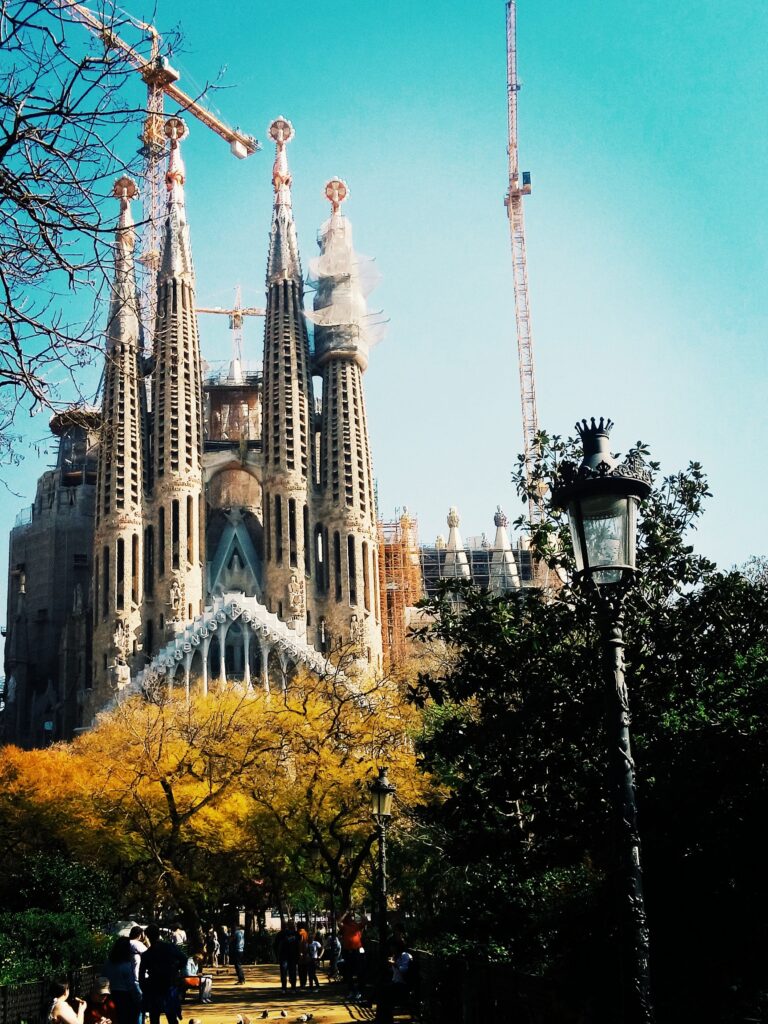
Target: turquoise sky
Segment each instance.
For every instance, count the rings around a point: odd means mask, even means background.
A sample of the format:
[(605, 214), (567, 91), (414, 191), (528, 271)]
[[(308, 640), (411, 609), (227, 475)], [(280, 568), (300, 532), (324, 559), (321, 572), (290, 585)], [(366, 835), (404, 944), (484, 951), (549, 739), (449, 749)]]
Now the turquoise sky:
[[(744, 0), (518, 0), (521, 167), (534, 175), (526, 216), (540, 425), (563, 434), (583, 415), (609, 415), (615, 420), (614, 447), (620, 450), (642, 437), (669, 473), (695, 458), (705, 465), (714, 492), (696, 544), (725, 567), (765, 551), (766, 345), (768, 338), (767, 217), (768, 5)], [(352, 195), (346, 206), (360, 251), (375, 256), (384, 281), (370, 301), (391, 319), (387, 337), (373, 352), (365, 383), (381, 513), (387, 518), (405, 504), (418, 515), (423, 542), (444, 531), (448, 505), (459, 506), (464, 536), (493, 531), (492, 512), (501, 503), (513, 517), (521, 510), (509, 481), (521, 435), (509, 241), (503, 199), (506, 183), (505, 5), (503, 1), (287, 3), (187, 0), (182, 7), (160, 0), (153, 18), (162, 31), (181, 21), (186, 50), (174, 59), (191, 94), (226, 65), (223, 88), (212, 99), (224, 118), (265, 141), (267, 124), (280, 113), (293, 120), (297, 136), (289, 147), (299, 238), (306, 267), (327, 209), (321, 187), (333, 174), (346, 178)], [(185, 150), (188, 200), (200, 304), (228, 304), (239, 281), (246, 303), (262, 305), (271, 195), (272, 147), (240, 163), (210, 131), (193, 120)], [(23, 497), (3, 500), (0, 535), (5, 538), (18, 508), (32, 501), (35, 479), (46, 463), (31, 451), (10, 482)], [(203, 350), (209, 361), (229, 357), (228, 332), (222, 318), (201, 318)], [(261, 322), (246, 326), (246, 356), (261, 357)], [(152, 7), (130, 0), (132, 14), (151, 19)], [(19, 424), (32, 440), (41, 438), (37, 420)]]

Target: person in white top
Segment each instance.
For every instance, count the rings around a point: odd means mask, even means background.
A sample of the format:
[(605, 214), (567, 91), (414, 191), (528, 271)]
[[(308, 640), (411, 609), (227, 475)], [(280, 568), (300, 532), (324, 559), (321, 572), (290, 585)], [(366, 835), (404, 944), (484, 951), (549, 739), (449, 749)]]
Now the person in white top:
[(86, 1001), (77, 997), (73, 1001), (78, 1005), (75, 1011), (68, 1002), (69, 994), (69, 984), (64, 981), (54, 981), (51, 986), (51, 993), (53, 1000), (48, 1017), (49, 1024), (83, 1024), (86, 1007)]
[(135, 926), (130, 929), (129, 935), (130, 945), (133, 956), (134, 974), (138, 982), (141, 956), (148, 948), (145, 938), (143, 927)]

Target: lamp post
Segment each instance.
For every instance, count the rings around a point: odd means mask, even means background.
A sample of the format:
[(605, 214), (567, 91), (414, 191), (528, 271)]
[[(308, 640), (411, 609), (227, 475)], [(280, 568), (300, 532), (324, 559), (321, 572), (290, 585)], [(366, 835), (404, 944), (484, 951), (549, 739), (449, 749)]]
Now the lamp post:
[(376, 1021), (380, 1024), (387, 1024), (391, 1017), (391, 1009), (384, 995), (387, 982), (387, 883), (386, 860), (386, 836), (392, 813), (392, 801), (397, 788), (388, 780), (386, 767), (381, 767), (378, 776), (370, 786), (372, 816), (377, 827), (378, 847), (378, 905), (379, 963), (378, 991), (376, 1003)]
[(644, 901), (635, 784), (635, 768), (631, 753), (629, 704), (624, 669), (624, 598), (635, 577), (637, 511), (641, 500), (651, 492), (651, 475), (639, 455), (635, 453), (621, 464), (609, 451), (609, 435), (613, 422), (601, 418), (597, 424), (594, 419), (575, 425), (583, 444), (583, 460), (580, 466), (567, 462), (561, 464), (553, 490), (553, 504), (567, 511), (577, 568), (576, 578), (587, 585), (598, 608), (604, 652), (609, 713), (608, 732), (614, 776), (614, 796), (620, 867), (620, 901), (622, 941), (622, 1023), (647, 1024), (653, 1020), (649, 972), (649, 936)]

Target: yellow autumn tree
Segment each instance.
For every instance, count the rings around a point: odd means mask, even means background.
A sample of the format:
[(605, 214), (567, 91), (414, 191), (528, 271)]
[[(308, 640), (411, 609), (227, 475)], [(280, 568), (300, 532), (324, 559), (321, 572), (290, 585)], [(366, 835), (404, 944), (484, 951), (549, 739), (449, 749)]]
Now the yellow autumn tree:
[(282, 696), (280, 707), (273, 706), (272, 727), (281, 755), (272, 774), (254, 773), (249, 777), (249, 793), (254, 805), (251, 823), (255, 855), (261, 854), (260, 866), (266, 874), (282, 863), (282, 878), (286, 883), (300, 878), (332, 897), (341, 910), (351, 905), (355, 887), (367, 867), (374, 839), (368, 787), (384, 764), (397, 790), (397, 802), (404, 808), (421, 803), (430, 794), (429, 780), (416, 770), (412, 736), (419, 724), (417, 713), (404, 698), (401, 687), (391, 680), (349, 679), (340, 675), (322, 678), (302, 674)]

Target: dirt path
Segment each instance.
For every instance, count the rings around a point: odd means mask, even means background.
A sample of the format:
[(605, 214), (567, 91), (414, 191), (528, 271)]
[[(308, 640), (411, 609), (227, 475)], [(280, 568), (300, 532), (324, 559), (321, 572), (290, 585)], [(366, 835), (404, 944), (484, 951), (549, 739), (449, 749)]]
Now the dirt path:
[[(373, 1021), (374, 1010), (344, 1001), (344, 985), (340, 982), (328, 983), (322, 969), (318, 975), (321, 986), (320, 991), (294, 990), (285, 995), (281, 993), (278, 965), (244, 965), (246, 985), (236, 986), (234, 968), (223, 968), (213, 971), (212, 1003), (208, 1004), (186, 1001), (183, 1007), (183, 1024), (188, 1024), (190, 1018), (197, 1018), (204, 1024), (237, 1024), (238, 1016), (247, 1017), (254, 1024), (261, 1020), (263, 1011), (267, 1010), (269, 1022), (292, 1024), (303, 1014), (313, 1014), (312, 1024), (344, 1024), (351, 1021)], [(281, 1018), (281, 1011), (285, 1011), (286, 1016)]]

